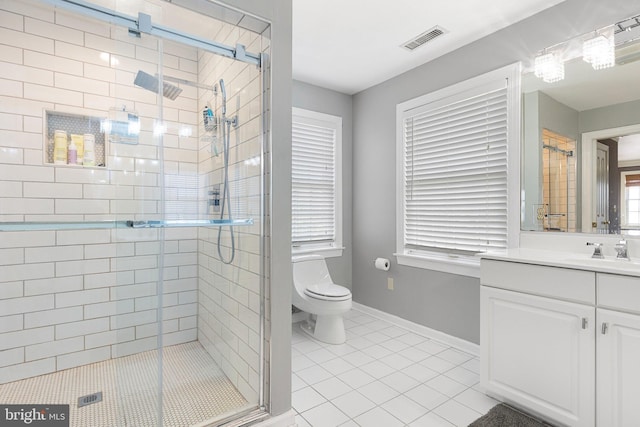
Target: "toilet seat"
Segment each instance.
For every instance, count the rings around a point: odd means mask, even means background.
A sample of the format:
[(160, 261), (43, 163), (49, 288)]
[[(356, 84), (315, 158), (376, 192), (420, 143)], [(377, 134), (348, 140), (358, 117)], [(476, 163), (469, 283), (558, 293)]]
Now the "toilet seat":
[(327, 284), (314, 284), (307, 287), (303, 292), (309, 297), (321, 300), (339, 301), (346, 300), (351, 298), (351, 292), (346, 288), (342, 286), (331, 283)]

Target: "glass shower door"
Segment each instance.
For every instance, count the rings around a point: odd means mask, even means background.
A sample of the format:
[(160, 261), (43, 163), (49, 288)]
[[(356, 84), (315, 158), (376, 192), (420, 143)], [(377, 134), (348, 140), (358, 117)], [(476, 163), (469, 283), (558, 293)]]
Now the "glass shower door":
[[(65, 1), (52, 1), (58, 8), (35, 0), (3, 2), (0, 7), (12, 21), (0, 22), (3, 31), (11, 33), (16, 61), (3, 65), (0, 80), (4, 88), (21, 87), (8, 95), (0, 93), (0, 112), (21, 128), (1, 129), (6, 137), (0, 151), (0, 404), (69, 405), (69, 426), (160, 426), (215, 425), (263, 407), (264, 287), (264, 204), (263, 155), (264, 76), (260, 67), (221, 56), (205, 44), (181, 42), (179, 30), (171, 40), (89, 15), (65, 8)], [(162, 1), (95, 1), (118, 16), (143, 10), (153, 22), (189, 27), (226, 45), (244, 44), (251, 52), (263, 52), (264, 37)]]

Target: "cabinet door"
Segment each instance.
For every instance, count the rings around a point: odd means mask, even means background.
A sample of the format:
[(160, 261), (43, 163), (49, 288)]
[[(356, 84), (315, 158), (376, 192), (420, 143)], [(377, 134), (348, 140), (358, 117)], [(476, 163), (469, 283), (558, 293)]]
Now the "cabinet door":
[(595, 369), (595, 307), (482, 286), (481, 291), (481, 382), (489, 393), (555, 423), (570, 426), (592, 427), (594, 423)]
[(598, 324), (597, 337), (597, 416), (598, 426), (615, 427), (635, 427), (640, 426), (640, 316), (623, 313), (602, 309), (597, 309)]

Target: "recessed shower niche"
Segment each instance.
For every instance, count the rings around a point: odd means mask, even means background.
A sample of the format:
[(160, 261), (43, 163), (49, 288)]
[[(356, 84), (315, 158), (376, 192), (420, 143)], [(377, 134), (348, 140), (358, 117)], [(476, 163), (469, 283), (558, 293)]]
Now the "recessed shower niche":
[[(104, 127), (106, 117), (100, 117), (55, 111), (44, 110), (44, 160), (45, 164), (94, 167), (105, 167), (108, 155)], [(76, 162), (69, 162), (69, 145), (73, 141), (76, 146)], [(88, 155), (91, 149), (93, 154), (86, 156), (89, 160), (85, 162), (85, 147)], [(61, 150), (60, 144), (64, 144), (66, 148), (57, 154), (55, 150)]]

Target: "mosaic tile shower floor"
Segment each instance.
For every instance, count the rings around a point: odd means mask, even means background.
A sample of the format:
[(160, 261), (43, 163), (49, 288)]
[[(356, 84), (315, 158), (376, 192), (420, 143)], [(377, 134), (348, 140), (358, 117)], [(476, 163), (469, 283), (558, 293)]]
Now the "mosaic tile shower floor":
[[(0, 385), (0, 402), (8, 404), (70, 404), (70, 423), (71, 427), (157, 426), (158, 356), (156, 350), (141, 353), (82, 366), (46, 375)], [(180, 427), (201, 425), (205, 422), (251, 406), (226, 377), (203, 347), (197, 341), (163, 348), (163, 425), (169, 427)], [(103, 391), (103, 401), (78, 408), (78, 397)]]

